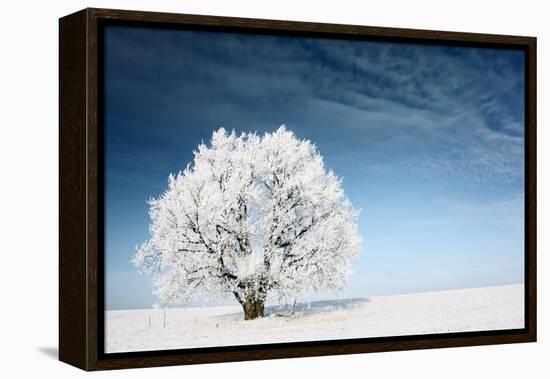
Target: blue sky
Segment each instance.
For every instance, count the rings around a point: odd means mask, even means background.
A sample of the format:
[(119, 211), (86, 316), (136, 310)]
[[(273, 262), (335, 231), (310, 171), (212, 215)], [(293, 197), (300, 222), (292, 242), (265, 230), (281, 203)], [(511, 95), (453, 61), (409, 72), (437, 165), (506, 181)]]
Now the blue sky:
[(315, 141), (328, 167), (343, 179), (343, 186), (354, 207), (362, 210), (358, 224), (364, 242), (347, 289), (339, 294), (320, 294), (325, 297), (356, 297), (517, 283), (523, 283), (524, 183), (524, 54), (520, 51), (273, 36), (107, 26), (105, 34), (105, 133), (106, 201), (105, 246), (106, 308), (146, 308), (155, 302), (148, 277), (139, 274), (130, 261), (137, 245), (148, 239), (148, 207), (145, 201), (164, 192), (168, 175), (184, 168), (192, 159), (192, 151), (218, 127), (263, 133), (284, 124), (299, 137)]

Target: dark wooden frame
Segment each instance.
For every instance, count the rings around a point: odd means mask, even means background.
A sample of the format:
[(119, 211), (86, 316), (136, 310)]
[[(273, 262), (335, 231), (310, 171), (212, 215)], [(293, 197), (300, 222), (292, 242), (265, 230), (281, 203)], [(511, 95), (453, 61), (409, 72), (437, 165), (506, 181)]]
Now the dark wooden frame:
[[(101, 9), (86, 9), (59, 19), (59, 125), (60, 131), (59, 164), (60, 173), (59, 184), (59, 356), (60, 360), (86, 370), (96, 370), (311, 356), (526, 342), (536, 342), (536, 38), (512, 36), (343, 25), (205, 16)], [(118, 23), (164, 27), (226, 30), (254, 33), (301, 35), (348, 39), (362, 39), (418, 43), (517, 49), (525, 51), (526, 66), (525, 115), (525, 198), (525, 328), (512, 330), (307, 342), (110, 354), (103, 354), (103, 213), (102, 104), (101, 99), (102, 25), (108, 23)]]

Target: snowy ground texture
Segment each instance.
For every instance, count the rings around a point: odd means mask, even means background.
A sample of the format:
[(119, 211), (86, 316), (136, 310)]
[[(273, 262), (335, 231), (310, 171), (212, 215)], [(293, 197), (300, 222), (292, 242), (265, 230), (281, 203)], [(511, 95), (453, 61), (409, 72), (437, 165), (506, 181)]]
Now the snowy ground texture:
[(492, 287), (377, 297), (314, 302), (298, 306), (294, 315), (281, 316), (284, 310), (268, 307), (265, 318), (244, 322), (241, 306), (166, 309), (165, 327), (163, 310), (126, 310), (106, 311), (106, 344), (105, 349), (106, 353), (203, 347), (260, 344), (271, 343), (390, 336), (524, 328), (524, 288), (522, 284)]

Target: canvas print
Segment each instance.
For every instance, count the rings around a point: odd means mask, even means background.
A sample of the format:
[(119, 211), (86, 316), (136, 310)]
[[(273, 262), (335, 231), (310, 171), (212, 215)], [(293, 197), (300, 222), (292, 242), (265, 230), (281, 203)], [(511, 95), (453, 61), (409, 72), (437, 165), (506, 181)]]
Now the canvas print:
[(233, 32), (107, 25), (103, 33), (104, 243), (104, 353), (112, 353), (437, 334), (522, 329), (525, 325), (525, 237), (524, 233), (525, 173), (525, 52), (519, 50)]

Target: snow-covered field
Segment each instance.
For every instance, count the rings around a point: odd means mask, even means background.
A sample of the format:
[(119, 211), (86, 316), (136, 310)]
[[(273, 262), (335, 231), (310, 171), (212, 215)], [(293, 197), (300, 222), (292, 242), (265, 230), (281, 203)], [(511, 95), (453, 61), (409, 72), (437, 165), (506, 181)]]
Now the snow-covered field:
[(294, 316), (281, 316), (282, 310), (271, 307), (267, 308), (265, 318), (244, 322), (241, 306), (167, 309), (164, 317), (162, 310), (126, 310), (106, 311), (105, 323), (106, 327), (106, 353), (119, 352), (268, 343), (407, 335), (523, 328), (524, 324), (524, 289), (523, 284), (491, 287), (389, 296), (314, 302), (297, 307)]

